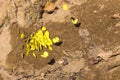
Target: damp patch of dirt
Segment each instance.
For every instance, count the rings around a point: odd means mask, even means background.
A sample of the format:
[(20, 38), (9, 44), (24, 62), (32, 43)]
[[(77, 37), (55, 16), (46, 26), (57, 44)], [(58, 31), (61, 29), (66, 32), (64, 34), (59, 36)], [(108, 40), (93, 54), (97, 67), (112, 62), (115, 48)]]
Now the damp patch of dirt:
[[(77, 34), (79, 28), (77, 28), (73, 25), (70, 23), (50, 23), (45, 25), (50, 33), (50, 36), (53, 37), (58, 36), (62, 42), (63, 43), (59, 46), (55, 46), (54, 44), (53, 49), (54, 49), (51, 53), (49, 50), (49, 55), (50, 55), (47, 59), (41, 58), (40, 55), (42, 52), (42, 51), (39, 52), (37, 56), (39, 57), (35, 58), (30, 54), (30, 55), (25, 57), (24, 59), (21, 57), (22, 53), (25, 53), (26, 49), (22, 49), (22, 45), (23, 46), (25, 45), (25, 41), (20, 39), (20, 35), (23, 31), (25, 34), (25, 36), (26, 38), (37, 31), (38, 29), (39, 31), (40, 27), (37, 27), (35, 26), (24, 29), (22, 27), (21, 30), (19, 26), (16, 22), (16, 24), (13, 24), (11, 28), (11, 32), (12, 38), (11, 42), (13, 46), (13, 50), (9, 55), (7, 62), (11, 64), (17, 65), (21, 65), (25, 62), (28, 63), (27, 65), (26, 63), (26, 68), (27, 66), (28, 68), (28, 64), (30, 65), (33, 66), (33, 67), (38, 69), (46, 65), (53, 59), (55, 59), (56, 62), (62, 55), (63, 57), (63, 51), (75, 51), (79, 49), (80, 49), (81, 45), (81, 39), (78, 34), (78, 32)], [(24, 65), (25, 67), (25, 63)]]

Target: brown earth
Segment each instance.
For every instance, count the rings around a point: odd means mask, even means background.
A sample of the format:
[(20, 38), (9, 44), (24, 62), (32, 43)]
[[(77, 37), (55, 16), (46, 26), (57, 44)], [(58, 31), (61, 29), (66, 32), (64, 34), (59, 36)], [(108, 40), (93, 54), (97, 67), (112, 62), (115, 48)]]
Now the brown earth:
[[(31, 23), (33, 24), (28, 27), (22, 27), (18, 22), (12, 23), (10, 27), (9, 28), (11, 31), (11, 40), (12, 50), (9, 54), (7, 58), (7, 68), (1, 67), (0, 75), (3, 80), (120, 80), (119, 73), (120, 75), (120, 6), (120, 1), (118, 0), (76, 0), (74, 3), (74, 0), (68, 1), (70, 0), (65, 0), (68, 4), (70, 8), (68, 11), (64, 11), (60, 6), (56, 11), (51, 14), (43, 13), (41, 19), (34, 20), (37, 22)], [(25, 53), (26, 49), (21, 47), (26, 44), (25, 43), (26, 39), (31, 35), (29, 34), (34, 34), (37, 30), (41, 28), (42, 25), (45, 25), (49, 31), (50, 32), (50, 36), (53, 37), (58, 36), (62, 42), (62, 44), (58, 46), (54, 45), (53, 46), (53, 52), (49, 51), (50, 56), (49, 57), (45, 59), (40, 57), (40, 54), (44, 51), (41, 51), (37, 54), (38, 58), (34, 58), (31, 54), (23, 59), (21, 56), (21, 54)], [(80, 27), (76, 27), (71, 23), (70, 18), (73, 17), (78, 18), (80, 23), (81, 23)], [(25, 32), (25, 38), (23, 39), (19, 39), (21, 32)], [(57, 0), (56, 4), (59, 6), (61, 5), (61, 0)], [(102, 53), (102, 56), (98, 56), (98, 55)], [(81, 1), (82, 3), (78, 2)]]

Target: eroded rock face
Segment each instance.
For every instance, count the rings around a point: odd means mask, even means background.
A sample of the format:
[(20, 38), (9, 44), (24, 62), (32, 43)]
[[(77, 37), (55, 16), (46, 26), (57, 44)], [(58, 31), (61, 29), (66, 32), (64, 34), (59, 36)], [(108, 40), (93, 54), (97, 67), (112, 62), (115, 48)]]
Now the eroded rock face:
[(4, 1), (5, 0), (0, 0), (0, 27), (2, 27), (3, 23), (4, 25), (6, 15), (7, 15), (8, 4), (9, 4), (8, 0)]
[(8, 28), (10, 27), (8, 26), (4, 28), (1, 35), (0, 36), (0, 65), (5, 65), (5, 62), (7, 58), (7, 56), (12, 49), (12, 47), (10, 43), (11, 36), (10, 35), (10, 30)]
[(46, 0), (40, 0), (42, 1), (36, 0), (32, 1), (34, 0), (29, 1), (29, 0), (24, 1), (26, 0), (17, 0), (19, 1), (15, 1), (15, 2), (17, 9), (16, 14), (17, 20), (16, 20), (20, 26), (24, 27), (28, 27), (35, 23), (35, 22), (41, 18), (43, 10), (43, 5), (45, 4)]
[(42, 10), (44, 3), (45, 5), (46, 0), (40, 0), (42, 1), (36, 0), (9, 0), (3, 1), (5, 0), (0, 0), (0, 13), (1, 11), (0, 16), (0, 26), (4, 25), (5, 23), (9, 24), (9, 23), (11, 24), (15, 22), (19, 22), (17, 23), (22, 27), (28, 26), (26, 27), (28, 27), (34, 23), (36, 23), (34, 22), (42, 16), (43, 8)]

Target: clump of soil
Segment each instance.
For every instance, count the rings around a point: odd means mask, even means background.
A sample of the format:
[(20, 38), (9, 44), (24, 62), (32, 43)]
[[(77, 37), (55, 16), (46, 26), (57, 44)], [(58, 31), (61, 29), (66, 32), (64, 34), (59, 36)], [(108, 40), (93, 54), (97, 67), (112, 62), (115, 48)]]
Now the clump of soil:
[[(34, 34), (35, 32), (41, 28), (42, 27), (32, 26), (34, 27), (24, 28), (20, 28), (18, 24), (16, 23), (12, 25), (11, 30), (12, 30), (11, 32), (12, 38), (11, 42), (13, 45), (13, 51), (11, 51), (7, 60), (8, 63), (11, 64), (17, 65), (21, 65), (25, 62), (27, 62), (26, 67), (30, 66), (30, 65), (34, 67), (34, 68), (38, 68), (38, 69), (46, 65), (53, 59), (58, 60), (62, 55), (63, 57), (63, 51), (66, 50), (74, 51), (80, 49), (81, 42), (81, 38), (79, 37), (77, 31), (78, 33), (78, 28), (77, 28), (73, 25), (70, 23), (52, 23), (46, 24), (47, 28), (50, 33), (50, 36), (53, 37), (58, 36), (62, 42), (62, 44), (58, 46), (54, 45), (53, 47), (53, 51), (49, 51), (49, 55), (51, 55), (47, 58), (44, 58), (40, 57), (40, 54), (38, 54), (44, 52), (42, 51), (41, 51), (38, 53), (37, 58), (34, 58), (31, 53), (29, 56), (25, 56), (24, 60), (21, 56), (21, 55), (26, 52), (24, 51), (27, 49), (22, 49), (22, 45), (23, 46), (27, 47), (25, 45), (25, 40), (31, 35), (29, 34)], [(19, 37), (22, 32), (26, 33), (25, 34), (25, 39), (21, 40)], [(24, 65), (25, 67), (25, 64)]]

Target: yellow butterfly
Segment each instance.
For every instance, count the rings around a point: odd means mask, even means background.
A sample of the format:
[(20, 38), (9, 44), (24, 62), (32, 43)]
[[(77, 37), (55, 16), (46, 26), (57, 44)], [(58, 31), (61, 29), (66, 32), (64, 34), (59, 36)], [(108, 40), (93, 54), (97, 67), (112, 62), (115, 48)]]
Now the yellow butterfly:
[(43, 25), (41, 30), (44, 31), (46, 30), (46, 27), (44, 26)]
[(68, 5), (64, 3), (62, 6), (63, 10), (68, 10)]
[(21, 39), (23, 39), (25, 35), (23, 34), (25, 33), (21, 33), (20, 36)]
[(60, 41), (59, 37), (56, 37), (52, 39), (53, 43), (58, 43)]
[(37, 58), (35, 57), (37, 57), (35, 53), (32, 53), (33, 57)]
[(71, 19), (72, 24), (77, 24), (78, 23), (78, 19)]
[(46, 58), (49, 56), (48, 52), (46, 50), (41, 56), (41, 57)]

